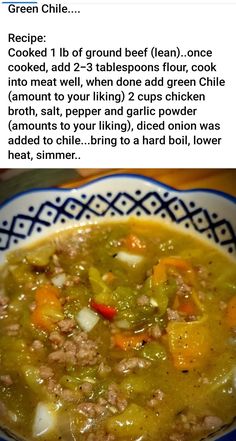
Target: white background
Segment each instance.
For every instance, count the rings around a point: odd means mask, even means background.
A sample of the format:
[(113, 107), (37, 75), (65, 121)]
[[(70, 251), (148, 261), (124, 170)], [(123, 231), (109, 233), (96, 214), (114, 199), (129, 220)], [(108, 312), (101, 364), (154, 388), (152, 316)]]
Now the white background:
[[(72, 9), (80, 9), (81, 14), (9, 14), (6, 5), (1, 4), (0, 19), (1, 55), (1, 98), (0, 102), (1, 118), (1, 168), (40, 168), (102, 167), (182, 167), (235, 167), (236, 163), (235, 146), (236, 59), (235, 54), (236, 28), (235, 24), (236, 4), (210, 4), (214, 2), (193, 2), (189, 1), (187, 5), (174, 2), (162, 4), (133, 4), (129, 2), (123, 5), (112, 2), (108, 4), (97, 4), (67, 3)], [(184, 147), (129, 147), (117, 149), (104, 147), (84, 149), (80, 161), (42, 161), (7, 160), (8, 140), (7, 118), (8, 94), (7, 81), (8, 76), (7, 67), (9, 60), (7, 55), (8, 45), (7, 39), (9, 31), (21, 35), (26, 33), (47, 35), (47, 47), (63, 46), (73, 49), (82, 47), (91, 48), (117, 48), (123, 46), (135, 49), (156, 46), (163, 48), (172, 48), (178, 46), (185, 48), (198, 48), (211, 49), (214, 54), (213, 60), (218, 64), (218, 75), (226, 80), (227, 87), (220, 91), (213, 88), (207, 92), (207, 103), (201, 105), (201, 121), (212, 119), (216, 122), (220, 122), (223, 128), (220, 135), (224, 138), (221, 146), (196, 147), (188, 150)]]

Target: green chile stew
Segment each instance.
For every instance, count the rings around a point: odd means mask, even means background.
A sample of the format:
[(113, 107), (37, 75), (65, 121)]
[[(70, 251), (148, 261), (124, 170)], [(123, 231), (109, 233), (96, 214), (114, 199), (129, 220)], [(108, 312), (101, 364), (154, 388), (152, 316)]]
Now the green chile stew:
[(29, 440), (58, 441), (197, 441), (232, 421), (236, 414), (236, 264), (219, 251), (193, 236), (173, 230), (159, 223), (131, 219), (127, 221), (85, 226), (56, 235), (27, 249), (20, 249), (10, 254), (0, 276), (0, 417), (2, 426)]

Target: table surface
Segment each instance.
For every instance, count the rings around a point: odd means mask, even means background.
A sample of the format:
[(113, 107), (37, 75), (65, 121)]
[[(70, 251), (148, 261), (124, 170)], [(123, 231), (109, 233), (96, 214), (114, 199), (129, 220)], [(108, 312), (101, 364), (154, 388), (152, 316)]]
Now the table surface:
[(173, 187), (180, 189), (203, 188), (216, 189), (230, 194), (236, 197), (236, 169), (127, 169), (105, 170), (98, 172), (92, 169), (88, 170), (83, 169), (83, 174), (92, 173), (92, 175), (74, 180), (62, 186), (65, 187), (70, 187), (80, 185), (89, 181), (95, 177), (102, 176), (113, 173), (132, 173), (141, 174), (153, 178)]

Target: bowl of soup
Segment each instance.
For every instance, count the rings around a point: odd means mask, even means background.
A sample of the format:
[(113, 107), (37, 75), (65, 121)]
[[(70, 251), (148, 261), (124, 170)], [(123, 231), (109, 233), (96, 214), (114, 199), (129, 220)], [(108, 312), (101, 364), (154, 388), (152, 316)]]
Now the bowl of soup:
[(208, 440), (235, 441), (236, 393), (236, 215), (235, 197), (209, 190), (178, 191), (159, 182), (141, 176), (121, 174), (100, 178), (78, 188), (34, 190), (18, 195), (0, 206), (0, 422), (2, 439), (57, 441), (192, 441)]

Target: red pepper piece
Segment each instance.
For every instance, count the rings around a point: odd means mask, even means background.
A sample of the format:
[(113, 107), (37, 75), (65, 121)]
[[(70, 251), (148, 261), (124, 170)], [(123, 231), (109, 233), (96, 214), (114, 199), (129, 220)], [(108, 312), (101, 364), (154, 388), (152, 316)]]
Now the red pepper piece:
[(112, 320), (116, 315), (118, 311), (117, 310), (115, 307), (109, 306), (104, 304), (96, 303), (96, 302), (92, 300), (90, 305), (95, 311), (99, 313), (105, 318), (109, 320)]

